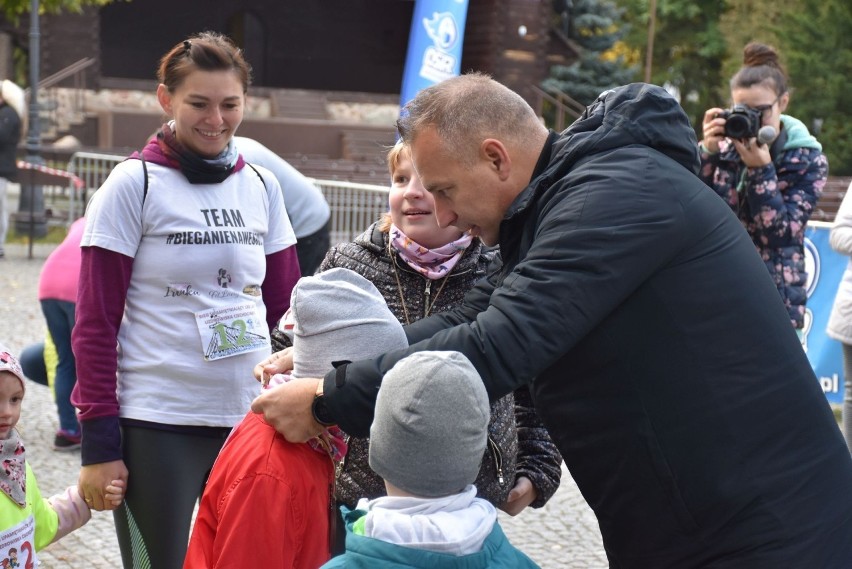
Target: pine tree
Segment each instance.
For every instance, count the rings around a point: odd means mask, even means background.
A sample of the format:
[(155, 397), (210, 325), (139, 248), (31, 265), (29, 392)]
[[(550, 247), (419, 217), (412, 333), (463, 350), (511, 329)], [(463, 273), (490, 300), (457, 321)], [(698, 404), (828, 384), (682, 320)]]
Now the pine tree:
[(551, 92), (562, 91), (587, 106), (603, 91), (630, 82), (635, 75), (636, 69), (628, 66), (622, 55), (615, 56), (607, 53), (629, 30), (621, 21), (623, 10), (610, 0), (575, 0), (554, 3), (560, 19), (563, 33), (585, 50), (578, 61), (569, 66), (556, 65), (551, 68), (550, 77), (541, 84), (544, 90)]
[(852, 90), (847, 86), (852, 72), (852, 36), (848, 33), (852, 23), (852, 6), (848, 0), (804, 0), (795, 11), (787, 14), (780, 24), (785, 40), (782, 51), (791, 80), (792, 94), (788, 112), (805, 123), (819, 139), (829, 160), (830, 176), (852, 176)]
[[(677, 94), (699, 137), (704, 113), (708, 108), (725, 105), (730, 97), (727, 80), (721, 75), (722, 64), (728, 52), (728, 45), (720, 30), (720, 20), (729, 7), (729, 0), (656, 0), (655, 36), (653, 45), (651, 83), (660, 85)], [(626, 18), (633, 26), (626, 40), (631, 46), (646, 53), (648, 40), (649, 0), (621, 0), (621, 4), (628, 7)]]

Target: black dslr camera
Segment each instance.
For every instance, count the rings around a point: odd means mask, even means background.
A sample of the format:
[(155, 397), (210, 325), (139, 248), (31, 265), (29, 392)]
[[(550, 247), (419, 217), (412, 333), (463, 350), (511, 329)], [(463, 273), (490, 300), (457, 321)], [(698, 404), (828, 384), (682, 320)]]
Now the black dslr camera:
[(761, 111), (753, 109), (744, 104), (734, 104), (731, 109), (727, 109), (716, 115), (726, 119), (724, 127), (724, 135), (729, 138), (743, 140), (757, 137), (761, 124)]

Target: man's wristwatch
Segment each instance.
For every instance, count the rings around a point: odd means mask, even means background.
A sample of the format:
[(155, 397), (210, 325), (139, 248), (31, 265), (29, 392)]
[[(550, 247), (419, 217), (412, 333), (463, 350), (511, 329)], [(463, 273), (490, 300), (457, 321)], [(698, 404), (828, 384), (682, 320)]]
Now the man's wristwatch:
[(323, 387), (324, 381), (322, 378), (318, 384), (316, 392), (313, 400), (311, 409), (314, 420), (323, 426), (330, 426), (335, 424), (335, 422), (332, 418), (323, 394)]

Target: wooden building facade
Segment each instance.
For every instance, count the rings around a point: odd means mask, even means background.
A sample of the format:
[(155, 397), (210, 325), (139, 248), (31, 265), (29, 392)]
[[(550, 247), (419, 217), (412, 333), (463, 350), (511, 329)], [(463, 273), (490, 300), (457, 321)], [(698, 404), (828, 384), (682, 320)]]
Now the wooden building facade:
[[(135, 0), (128, 2), (115, 2), (100, 9), (86, 8), (83, 13), (41, 16), (42, 77), (49, 76), (84, 58), (92, 57), (97, 60), (87, 73), (87, 83), (91, 88), (133, 86), (154, 81), (158, 58), (180, 39), (201, 30), (214, 30), (228, 34), (244, 49), (248, 61), (253, 65), (254, 84), (262, 87), (391, 94), (399, 94), (415, 0), (330, 0), (303, 2), (288, 0), (249, 0), (238, 3), (214, 0)], [(553, 12), (550, 0), (470, 0), (463, 47), (462, 71), (484, 71), (529, 99), (529, 85), (540, 83), (547, 76), (553, 52), (571, 53), (550, 34)]]
[[(269, 97), (273, 112), (270, 118), (246, 119), (240, 133), (257, 138), (281, 153), (300, 152), (346, 158), (355, 140), (364, 137), (385, 143), (393, 138), (393, 126), (364, 125), (354, 135), (352, 125), (338, 124), (325, 114), (325, 103), (332, 100), (390, 104), (398, 103), (415, 0), (247, 0), (237, 3), (220, 0), (120, 0), (100, 8), (85, 8), (82, 13), (41, 16), (41, 79), (48, 78), (86, 59), (88, 64), (78, 76), (66, 78), (59, 86), (154, 92), (158, 59), (180, 40), (198, 31), (213, 30), (227, 34), (242, 48), (253, 69), (252, 95)], [(461, 64), (463, 73), (472, 70), (485, 72), (519, 93), (536, 109), (540, 101), (534, 87), (547, 77), (550, 65), (576, 58), (577, 54), (554, 34), (552, 0), (469, 0)], [(150, 132), (162, 118), (158, 110), (141, 111), (120, 107), (96, 109), (71, 129), (45, 138), (46, 143), (66, 133), (74, 134), (86, 147), (121, 148), (138, 145), (139, 132)], [(28, 24), (25, 17), (14, 29), (0, 21), (0, 36), (5, 32), (19, 46), (28, 46)]]

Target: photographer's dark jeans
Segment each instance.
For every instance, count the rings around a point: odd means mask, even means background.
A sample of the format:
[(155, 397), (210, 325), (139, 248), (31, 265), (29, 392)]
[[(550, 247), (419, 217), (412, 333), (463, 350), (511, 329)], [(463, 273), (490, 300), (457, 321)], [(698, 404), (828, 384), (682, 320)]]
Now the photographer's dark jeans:
[(312, 234), (297, 239), (296, 250), (302, 276), (312, 276), (325, 256), (330, 247), (330, 234), (331, 220), (329, 220), (324, 227)]
[(76, 362), (71, 346), (71, 332), (75, 322), (75, 304), (71, 302), (52, 299), (43, 299), (40, 304), (46, 320), (48, 330), (55, 345), (58, 357), (54, 387), (60, 429), (74, 434), (79, 433), (79, 426), (75, 409), (70, 401), (70, 395), (76, 383)]

